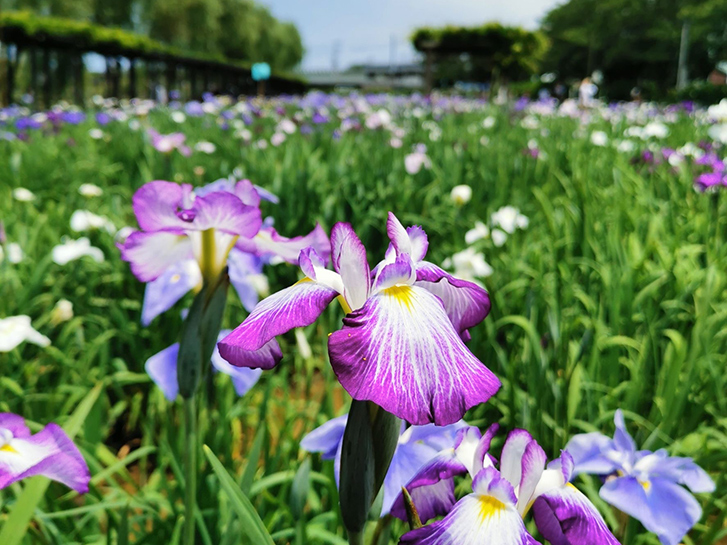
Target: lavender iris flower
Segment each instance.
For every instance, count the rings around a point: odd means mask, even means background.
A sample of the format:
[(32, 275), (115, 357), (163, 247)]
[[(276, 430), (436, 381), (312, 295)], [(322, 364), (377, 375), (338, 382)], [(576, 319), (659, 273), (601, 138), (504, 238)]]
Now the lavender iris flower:
[[(401, 488), (415, 475), (418, 470), (435, 457), (446, 446), (453, 443), (457, 431), (467, 426), (462, 420), (453, 424), (442, 427), (431, 424), (420, 426), (402, 427), (397, 446), (383, 484), (383, 499), (381, 517), (388, 515), (395, 500), (401, 493)], [(301, 441), (301, 448), (309, 452), (321, 452), (323, 460), (334, 460), (334, 472), (337, 486), (339, 479), (342, 443), (348, 415), (344, 415), (333, 419), (307, 434)]]
[(684, 485), (694, 493), (715, 491), (715, 486), (709, 475), (690, 458), (669, 456), (664, 448), (653, 452), (645, 450), (637, 450), (635, 442), (626, 429), (623, 414), (619, 408), (615, 415), (616, 429), (613, 440), (598, 432), (578, 435), (572, 438), (566, 447), (575, 461), (574, 474), (584, 473), (604, 476), (606, 480), (599, 494), (607, 502), (640, 521), (646, 529), (656, 534), (664, 545), (677, 545), (702, 516), (702, 510), (696, 499), (680, 485)]
[(192, 154), (189, 147), (185, 145), (186, 136), (182, 133), (161, 134), (153, 129), (149, 129), (148, 133), (151, 139), (152, 146), (158, 151), (165, 154), (170, 153), (176, 149), (184, 156), (187, 157)]
[[(170, 401), (174, 401), (178, 394), (179, 388), (177, 370), (177, 365), (179, 349), (179, 343), (175, 343), (148, 359), (145, 364), (145, 368), (151, 379), (162, 391), (165, 397)], [(215, 370), (231, 377), (234, 388), (238, 396), (243, 397), (257, 382), (262, 372), (261, 369), (238, 368), (231, 365), (220, 357), (218, 350), (215, 348), (210, 362)], [(218, 341), (228, 334), (230, 330), (222, 330), (218, 337)]]
[(36, 434), (32, 434), (21, 416), (11, 413), (0, 413), (0, 489), (25, 478), (40, 475), (59, 482), (82, 494), (88, 492), (90, 473), (87, 465), (78, 449), (60, 426), (52, 423)]
[(140, 281), (147, 283), (142, 314), (142, 325), (148, 325), (155, 317), (169, 309), (189, 291), (201, 289), (204, 278), (215, 280), (227, 265), (232, 284), (246, 308), (251, 311), (257, 302), (263, 264), (275, 261), (295, 262), (301, 249), (308, 247), (317, 248), (327, 258), (329, 245), (328, 238), (319, 224), (309, 235), (289, 239), (278, 234), (273, 227), (263, 224), (259, 206), (262, 199), (277, 201), (276, 196), (246, 180), (236, 182), (222, 179), (200, 188), (163, 181), (156, 181), (145, 184), (134, 194), (133, 207), (142, 231), (133, 232), (124, 242), (119, 244), (123, 259), (130, 262), (132, 271)]
[[(569, 482), (573, 467), (572, 457), (566, 452), (546, 466), (547, 455), (527, 431), (520, 429), (513, 430), (508, 436), (502, 450), (498, 467), (495, 459), (488, 452), (498, 426), (493, 424), (483, 436), (477, 428), (468, 426), (458, 431), (455, 441), (418, 471), (405, 486), (423, 522), (445, 514), (443, 519), (409, 532), (402, 537), (400, 544), (439, 545), (535, 545), (539, 543), (526, 530), (524, 518), (531, 509), (536, 526), (545, 539), (554, 545), (619, 545), (591, 502)], [(472, 493), (455, 502), (454, 477), (468, 474), (473, 478)], [(399, 495), (392, 508), (391, 514), (406, 521), (403, 495)]]
[(389, 214), (387, 229), (391, 244), (384, 259), (372, 272), (369, 267), (365, 248), (349, 224), (337, 223), (331, 232), (331, 249), (334, 271), (326, 270), (324, 261), (312, 247), (300, 252), (299, 263), (305, 277), (294, 285), (263, 300), (240, 326), (219, 344), (221, 356), (235, 366), (273, 368), (283, 355), (273, 357), (262, 365), (256, 352), (287, 330), (312, 324), (335, 298), (339, 298), (346, 313), (344, 328), (329, 335), (328, 346), (331, 363), (340, 383), (354, 399), (372, 401), (387, 411), (413, 424), (447, 425), (459, 421), (469, 408), (486, 401), (500, 388), (500, 381), (463, 344), (469, 337), (468, 329), (481, 322), (489, 312), (490, 302), (486, 291), (473, 283), (455, 278), (424, 259), (428, 246), (427, 234), (418, 225), (405, 229), (393, 214)]

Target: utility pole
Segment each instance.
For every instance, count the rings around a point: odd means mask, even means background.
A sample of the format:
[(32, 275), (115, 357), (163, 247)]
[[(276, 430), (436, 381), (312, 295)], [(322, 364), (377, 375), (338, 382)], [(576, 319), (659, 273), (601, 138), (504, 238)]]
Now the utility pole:
[(690, 22), (687, 20), (683, 22), (681, 35), (681, 39), (679, 52), (677, 78), (676, 86), (677, 90), (684, 89), (688, 83), (688, 58), (689, 40)]

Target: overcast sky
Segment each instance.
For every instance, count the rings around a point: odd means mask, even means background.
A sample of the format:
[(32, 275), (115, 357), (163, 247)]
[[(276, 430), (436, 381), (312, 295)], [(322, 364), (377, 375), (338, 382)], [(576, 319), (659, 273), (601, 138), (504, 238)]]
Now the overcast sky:
[(530, 29), (536, 28), (543, 15), (554, 6), (563, 2), (559, 0), (365, 0), (361, 1), (341, 0), (257, 0), (269, 7), (277, 18), (295, 23), (301, 33), (306, 52), (303, 62), (303, 70), (330, 70), (336, 56), (339, 69), (358, 63), (389, 64), (392, 54), (396, 63), (412, 61), (415, 53), (408, 40), (411, 31), (418, 26), (439, 26), (447, 24), (464, 25), (475, 25), (491, 21), (523, 26)]

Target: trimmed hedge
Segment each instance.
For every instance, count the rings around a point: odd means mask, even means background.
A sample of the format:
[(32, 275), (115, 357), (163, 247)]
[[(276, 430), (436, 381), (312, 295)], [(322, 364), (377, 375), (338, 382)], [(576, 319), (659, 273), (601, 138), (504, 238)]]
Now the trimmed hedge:
[(488, 54), (505, 50), (511, 50), (515, 53), (538, 53), (545, 50), (547, 46), (547, 40), (544, 35), (539, 32), (533, 32), (517, 27), (505, 26), (498, 23), (490, 23), (477, 27), (462, 27), (448, 26), (440, 28), (425, 27), (417, 29), (410, 38), (416, 50), (423, 52), (430, 49), (437, 53), (453, 54), (457, 53)]
[[(177, 62), (184, 64), (222, 68), (235, 71), (249, 72), (252, 64), (241, 61), (234, 61), (221, 56), (181, 50), (167, 45), (142, 35), (120, 29), (105, 27), (87, 22), (55, 17), (41, 17), (29, 12), (18, 11), (0, 13), (0, 41), (25, 46), (29, 45), (87, 52), (95, 52), (103, 55)], [(274, 72), (271, 79), (285, 80), (296, 85), (305, 85), (305, 80), (293, 74), (281, 72)]]

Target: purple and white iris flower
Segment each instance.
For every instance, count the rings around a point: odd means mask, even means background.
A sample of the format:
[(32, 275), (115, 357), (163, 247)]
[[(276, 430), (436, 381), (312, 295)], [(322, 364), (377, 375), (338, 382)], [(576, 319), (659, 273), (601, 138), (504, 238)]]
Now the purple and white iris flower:
[(245, 180), (237, 182), (223, 179), (200, 188), (163, 181), (152, 181), (143, 186), (134, 194), (133, 207), (141, 230), (130, 234), (119, 246), (124, 260), (130, 262), (132, 271), (140, 281), (147, 283), (142, 314), (142, 323), (147, 326), (155, 317), (169, 309), (189, 291), (201, 289), (204, 280), (214, 283), (226, 265), (232, 283), (246, 308), (250, 311), (258, 301), (257, 285), (264, 264), (277, 260), (295, 262), (300, 251), (307, 246), (317, 248), (327, 258), (328, 239), (320, 224), (308, 235), (289, 239), (278, 234), (272, 226), (263, 224), (259, 206), (262, 199), (277, 201), (275, 196)]
[[(453, 447), (446, 449), (424, 466), (406, 486), (422, 522), (446, 514), (443, 519), (413, 530), (403, 536), (400, 543), (435, 545), (472, 545), (497, 543), (501, 545), (530, 545), (538, 543), (527, 531), (523, 518), (532, 509), (535, 525), (544, 538), (554, 545), (614, 545), (618, 543), (591, 502), (569, 482), (573, 468), (572, 459), (566, 450), (546, 467), (547, 455), (527, 431), (516, 428), (508, 435), (502, 450), (498, 469), (494, 458), (489, 453), (490, 443), (498, 428), (493, 424), (483, 436), (475, 426), (459, 430)], [(455, 502), (454, 476), (469, 474), (473, 478), (472, 492)], [(392, 508), (392, 515), (407, 520), (403, 495), (399, 495)]]
[(175, 149), (179, 151), (183, 156), (187, 157), (192, 154), (190, 148), (185, 144), (186, 138), (184, 134), (179, 132), (167, 134), (161, 134), (153, 129), (149, 129), (148, 132), (153, 147), (158, 151), (165, 154), (169, 154)]
[(605, 501), (641, 522), (646, 529), (656, 534), (664, 545), (677, 545), (691, 528), (701, 519), (702, 510), (698, 502), (682, 485), (694, 493), (713, 492), (716, 486), (707, 473), (690, 458), (669, 456), (664, 448), (653, 452), (646, 450), (637, 450), (635, 442), (626, 429), (623, 414), (619, 408), (615, 415), (616, 430), (613, 439), (598, 432), (593, 432), (574, 436), (566, 447), (573, 457), (575, 464), (574, 473), (596, 474), (605, 478), (605, 483), (600, 490), (600, 495)]
[[(458, 430), (467, 426), (462, 420), (453, 424), (441, 427), (431, 424), (407, 427), (403, 424), (396, 449), (393, 456), (383, 484), (383, 499), (381, 517), (388, 514), (402, 487), (415, 475), (417, 471), (448, 445), (452, 444)], [(344, 431), (348, 420), (348, 415), (343, 415), (329, 421), (303, 437), (300, 444), (303, 449), (309, 452), (320, 452), (322, 460), (334, 460), (334, 473), (338, 485)]]
[(53, 423), (49, 424), (38, 433), (32, 434), (21, 416), (11, 413), (0, 413), (0, 490), (27, 477), (41, 475), (59, 482), (82, 494), (88, 492), (90, 473), (87, 465), (78, 449), (60, 426)]
[(469, 338), (468, 329), (482, 321), (489, 312), (490, 302), (486, 291), (473, 283), (457, 279), (424, 259), (428, 246), (427, 235), (418, 225), (405, 229), (393, 214), (389, 214), (387, 229), (391, 243), (384, 260), (371, 272), (363, 245), (349, 224), (337, 223), (331, 231), (331, 249), (334, 271), (324, 269), (324, 260), (311, 247), (300, 252), (299, 263), (305, 277), (295, 284), (261, 301), (245, 321), (219, 344), (222, 357), (237, 366), (273, 368), (280, 359), (276, 354), (264, 363), (255, 352), (280, 335), (294, 328), (311, 325), (337, 296), (346, 312), (342, 329), (329, 335), (328, 346), (331, 364), (341, 384), (354, 399), (372, 401), (390, 413), (415, 425), (431, 424), (444, 425), (456, 423), (469, 408), (486, 401), (500, 388), (500, 381), (467, 348), (463, 341)]
[[(177, 370), (179, 343), (176, 343), (150, 357), (145, 364), (145, 368), (151, 379), (162, 391), (165, 397), (170, 401), (174, 401), (179, 393), (179, 387)], [(214, 370), (231, 377), (234, 388), (238, 396), (242, 397), (256, 384), (260, 377), (262, 369), (241, 368), (233, 366), (220, 357), (219, 352), (216, 347), (210, 361)], [(222, 330), (217, 339), (220, 340), (230, 333), (230, 330)]]

